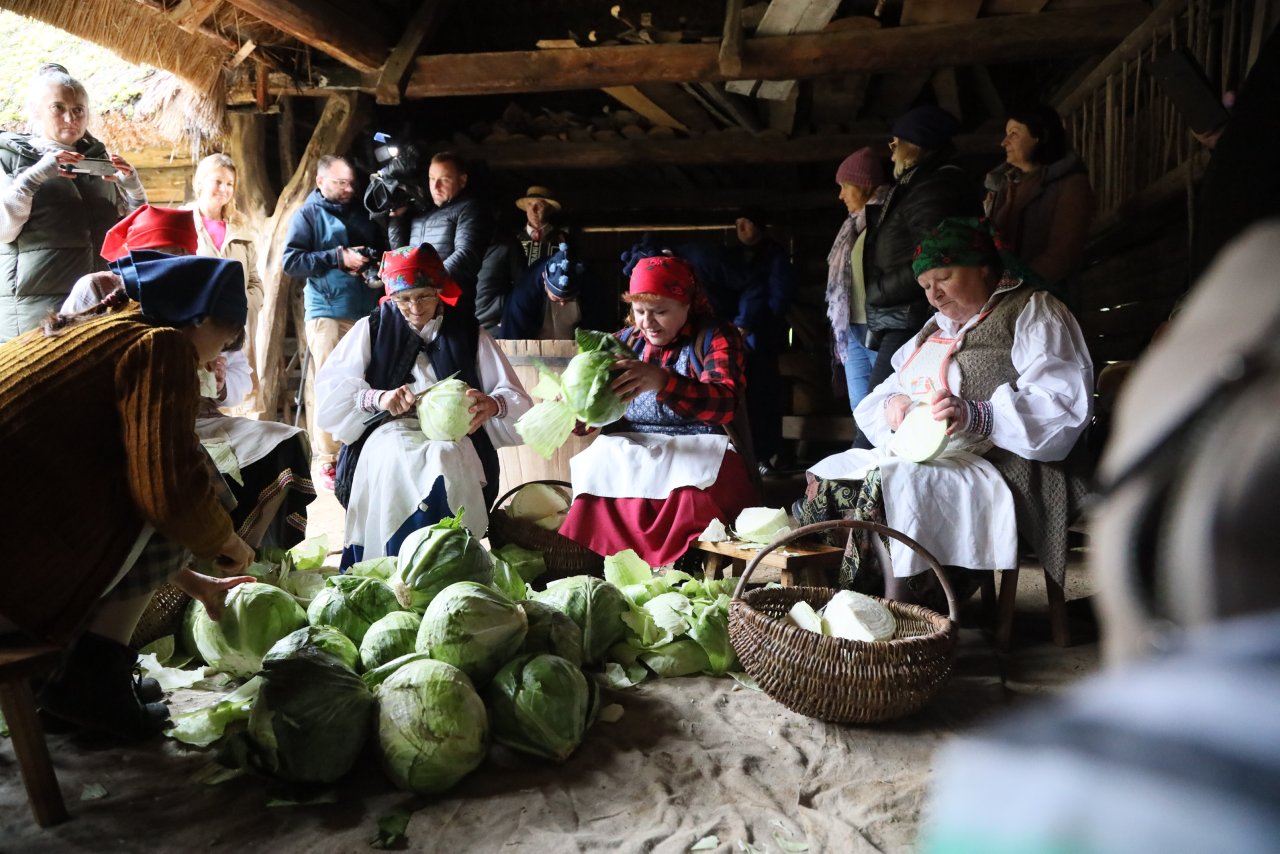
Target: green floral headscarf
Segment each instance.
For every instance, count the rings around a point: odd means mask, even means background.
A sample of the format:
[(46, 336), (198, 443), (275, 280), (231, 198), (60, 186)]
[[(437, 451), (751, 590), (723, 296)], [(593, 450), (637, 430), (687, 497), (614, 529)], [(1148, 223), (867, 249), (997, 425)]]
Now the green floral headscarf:
[(1062, 294), (1045, 283), (1043, 279), (1009, 251), (988, 220), (974, 217), (954, 217), (945, 219), (927, 234), (915, 251), (911, 268), (917, 278), (924, 273), (937, 268), (955, 266), (986, 266), (1004, 273), (1006, 277), (1021, 280), (1032, 288), (1047, 290), (1062, 299)]

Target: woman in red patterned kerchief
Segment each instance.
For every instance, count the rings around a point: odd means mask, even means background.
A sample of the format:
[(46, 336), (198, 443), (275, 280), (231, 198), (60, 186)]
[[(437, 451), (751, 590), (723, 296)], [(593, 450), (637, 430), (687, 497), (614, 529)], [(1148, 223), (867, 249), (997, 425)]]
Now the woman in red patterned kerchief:
[(600, 554), (609, 555), (630, 548), (653, 567), (670, 564), (680, 557), (714, 518), (731, 525), (742, 508), (756, 504), (757, 491), (740, 450), (745, 450), (744, 347), (738, 331), (717, 321), (686, 260), (665, 255), (641, 259), (634, 267), (625, 299), (631, 306), (631, 324), (615, 335), (636, 357), (618, 360), (613, 388), (629, 404), (626, 413), (571, 462), (575, 500), (560, 533)]

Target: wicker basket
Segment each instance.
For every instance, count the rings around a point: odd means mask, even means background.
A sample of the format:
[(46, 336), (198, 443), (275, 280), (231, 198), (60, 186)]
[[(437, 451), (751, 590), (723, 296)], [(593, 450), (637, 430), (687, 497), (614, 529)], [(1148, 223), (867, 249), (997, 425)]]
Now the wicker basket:
[[(950, 676), (954, 654), (958, 609), (954, 594), (938, 562), (919, 544), (896, 530), (870, 522), (842, 520), (803, 526), (770, 543), (751, 560), (741, 577), (730, 607), (730, 638), (744, 668), (770, 697), (800, 714), (832, 722), (869, 723), (905, 716), (923, 707)], [(819, 635), (780, 620), (797, 601), (804, 600), (816, 609), (829, 602), (836, 590), (809, 587), (763, 588), (745, 592), (747, 582), (764, 555), (795, 539), (840, 527), (865, 529), (900, 540), (927, 561), (941, 582), (950, 608), (949, 618), (917, 605), (881, 599), (898, 621), (894, 639), (880, 642), (855, 641)]]
[(547, 572), (536, 580), (541, 584), (561, 578), (585, 574), (603, 578), (603, 557), (554, 531), (546, 530), (528, 521), (512, 518), (501, 506), (525, 485), (544, 484), (563, 488), (568, 492), (572, 488), (569, 483), (557, 480), (536, 480), (517, 486), (498, 498), (490, 512), (488, 538), (492, 547), (499, 548), (509, 543), (543, 552)]
[(192, 598), (170, 583), (165, 583), (155, 591), (135, 630), (129, 645), (136, 649), (140, 649), (160, 638), (170, 635), (180, 635), (184, 613)]

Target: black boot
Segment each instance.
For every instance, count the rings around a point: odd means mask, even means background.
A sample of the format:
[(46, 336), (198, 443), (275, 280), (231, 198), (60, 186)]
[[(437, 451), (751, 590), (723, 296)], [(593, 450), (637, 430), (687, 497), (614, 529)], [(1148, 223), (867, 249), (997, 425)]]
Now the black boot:
[(75, 643), (60, 672), (46, 683), (39, 696), (40, 707), (48, 713), (91, 730), (101, 731), (128, 740), (140, 739), (161, 731), (169, 714), (168, 707), (161, 703), (143, 703), (137, 694), (133, 671), (138, 656), (134, 650), (102, 636), (86, 632)]

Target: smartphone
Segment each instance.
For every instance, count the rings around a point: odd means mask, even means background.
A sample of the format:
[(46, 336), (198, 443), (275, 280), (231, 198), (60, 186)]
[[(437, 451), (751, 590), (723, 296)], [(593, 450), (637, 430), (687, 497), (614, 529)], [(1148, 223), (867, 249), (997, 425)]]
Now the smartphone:
[(118, 169), (109, 159), (95, 158), (85, 158), (73, 164), (67, 164), (60, 166), (61, 170), (68, 172), (102, 176), (114, 175)]

